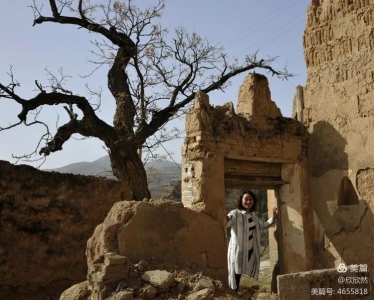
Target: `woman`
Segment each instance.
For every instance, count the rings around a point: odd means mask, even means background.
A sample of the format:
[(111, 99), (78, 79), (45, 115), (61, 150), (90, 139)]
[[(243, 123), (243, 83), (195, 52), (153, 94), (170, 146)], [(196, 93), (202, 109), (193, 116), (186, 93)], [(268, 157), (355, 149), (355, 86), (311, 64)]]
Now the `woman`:
[(262, 222), (255, 211), (257, 203), (257, 199), (254, 193), (249, 190), (245, 190), (237, 201), (236, 205), (236, 209), (231, 211), (227, 216), (227, 227), (231, 227), (231, 235), (228, 250), (228, 261), (229, 283), (230, 288), (234, 289), (238, 292), (240, 279), (242, 274), (246, 274), (258, 280), (260, 260), (260, 229), (263, 230), (275, 223), (277, 216), (277, 209), (273, 208), (273, 218), (271, 218), (266, 222)]

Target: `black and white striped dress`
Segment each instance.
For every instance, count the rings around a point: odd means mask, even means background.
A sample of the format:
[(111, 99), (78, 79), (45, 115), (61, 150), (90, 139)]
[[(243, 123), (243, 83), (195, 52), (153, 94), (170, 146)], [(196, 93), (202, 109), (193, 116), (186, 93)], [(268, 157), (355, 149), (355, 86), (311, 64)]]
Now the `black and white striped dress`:
[(256, 226), (251, 213), (247, 214), (246, 215), (246, 216), (248, 224), (248, 260), (250, 260), (252, 256), (254, 243), (254, 234)]
[(248, 213), (247, 215), (245, 210), (239, 210), (237, 209), (232, 211), (228, 214), (229, 220), (226, 227), (231, 227), (231, 235), (228, 250), (228, 265), (229, 285), (231, 289), (236, 289), (235, 274), (245, 274), (257, 279), (259, 274), (260, 256), (260, 229), (262, 230), (267, 228), (275, 222), (271, 217), (267, 222), (262, 222), (256, 213)]

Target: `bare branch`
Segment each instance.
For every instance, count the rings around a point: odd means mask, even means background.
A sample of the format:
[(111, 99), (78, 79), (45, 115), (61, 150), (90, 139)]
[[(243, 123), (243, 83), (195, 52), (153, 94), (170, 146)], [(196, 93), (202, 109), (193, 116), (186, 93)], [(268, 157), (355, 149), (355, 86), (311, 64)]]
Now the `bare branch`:
[(34, 19), (34, 23), (33, 26), (47, 22), (51, 22), (55, 23), (76, 25), (80, 27), (85, 28), (90, 31), (92, 31), (101, 34), (117, 46), (126, 48), (130, 50), (130, 48), (134, 54), (135, 48), (133, 41), (129, 37), (129, 36), (121, 32), (111, 31), (99, 24), (89, 20), (86, 17), (82, 18), (82, 15), (80, 18), (68, 16), (62, 16), (57, 7), (55, 0), (50, 0), (50, 6), (52, 13), (53, 17), (47, 17), (40, 15)]
[(61, 15), (59, 14), (55, 0), (49, 0), (52, 12), (54, 17), (57, 18)]
[(79, 0), (78, 7), (78, 9), (80, 16), (82, 20), (87, 21), (84, 13), (82, 7), (83, 0)]
[(25, 101), (25, 100), (18, 96), (15, 92), (15, 88), (20, 86), (20, 84), (16, 81), (15, 81), (13, 73), (13, 68), (14, 67), (10, 66), (10, 71), (7, 73), (11, 79), (11, 82), (6, 86), (0, 83), (0, 98), (6, 98), (15, 100), (18, 103), (22, 105)]
[(39, 154), (44, 154), (44, 156), (48, 156), (51, 152), (54, 152), (62, 150), (62, 147), (65, 142), (75, 133), (81, 133), (80, 131), (84, 132), (83, 131), (84, 126), (82, 126), (83, 121), (75, 120), (71, 120), (71, 121), (64, 125), (59, 128), (56, 133), (54, 138), (46, 144), (46, 146), (42, 148), (39, 152)]
[(67, 111), (67, 112), (71, 120), (76, 120), (78, 116), (76, 113), (74, 113), (72, 104), (70, 104), (69, 107), (65, 106), (62, 107)]
[(10, 86), (5, 86), (0, 83), (0, 88), (1, 92), (0, 94), (0, 98), (10, 98), (14, 100), (21, 105), (25, 103), (25, 100), (23, 99), (13, 92), (11, 88), (8, 87)]
[(43, 93), (46, 93), (46, 91), (44, 90), (42, 85), (37, 82), (39, 81), (35, 80), (35, 84), (39, 90)]
[(6, 127), (0, 127), (0, 131), (4, 131), (5, 130), (10, 129), (19, 125), (24, 121), (20, 121), (14, 124), (12, 124)]
[(45, 69), (49, 78), (50, 86), (49, 86), (54, 92), (61, 91), (61, 92), (66, 94), (73, 95), (73, 92), (64, 88), (63, 86), (64, 86), (68, 79), (72, 78), (72, 76), (68, 76), (63, 74), (63, 71), (61, 67), (58, 72), (59, 72), (59, 78), (47, 69)]
[(34, 114), (34, 121), (30, 123), (24, 122), (23, 122), (26, 126), (41, 125), (45, 128), (45, 132), (40, 138), (36, 146), (32, 152), (21, 156), (17, 156), (13, 154), (12, 153), (12, 158), (16, 159), (17, 164), (20, 160), (26, 162), (30, 162), (43, 161), (39, 164), (38, 168), (39, 167), (44, 163), (46, 159), (45, 157), (37, 158), (32, 159), (37, 152), (39, 148), (43, 141), (48, 142), (51, 138), (51, 134), (49, 130), (49, 128), (47, 124), (38, 120), (37, 118), (40, 113), (42, 109), (43, 108), (38, 108)]
[[(116, 135), (112, 127), (97, 117), (94, 110), (91, 106), (86, 98), (74, 95), (68, 95), (56, 92), (49, 93), (43, 92), (39, 93), (36, 97), (28, 100), (20, 99), (20, 97), (9, 89), (0, 84), (0, 88), (14, 100), (22, 105), (22, 110), (18, 117), (20, 122), (3, 129), (9, 129), (18, 125), (23, 122), (29, 126), (26, 122), (28, 113), (36, 109), (36, 115), (38, 115), (42, 106), (47, 105), (52, 105), (67, 104), (66, 110), (71, 118), (71, 122), (67, 128), (71, 131), (70, 135), (64, 135), (63, 142), (65, 137), (70, 137), (72, 133), (80, 133), (86, 136), (93, 136), (109, 143), (114, 139), (116, 139)], [(73, 110), (73, 105), (76, 105), (82, 111), (84, 116), (82, 120), (78, 123), (77, 116)], [(54, 147), (50, 146), (51, 149), (62, 149), (61, 141), (59, 146)], [(42, 123), (40, 121), (36, 121), (30, 124)], [(52, 150), (46, 151), (49, 155)], [(73, 125), (77, 125), (74, 130)], [(84, 131), (81, 127), (80, 126), (84, 127)]]
[(86, 84), (86, 89), (89, 95), (97, 97), (97, 103), (93, 104), (91, 102), (91, 106), (94, 107), (94, 111), (96, 111), (100, 109), (102, 98), (102, 89), (100, 86), (100, 91), (93, 91), (93, 90), (89, 88), (88, 84)]

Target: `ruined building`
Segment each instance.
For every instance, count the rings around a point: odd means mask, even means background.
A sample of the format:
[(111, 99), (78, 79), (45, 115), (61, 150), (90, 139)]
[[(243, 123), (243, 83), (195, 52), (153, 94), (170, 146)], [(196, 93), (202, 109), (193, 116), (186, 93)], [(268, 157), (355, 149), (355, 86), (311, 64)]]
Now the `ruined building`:
[[(308, 70), (308, 79), (305, 88), (298, 88), (298, 98), (294, 105), (294, 115), (300, 122), (281, 117), (279, 111), (271, 100), (266, 78), (255, 74), (248, 76), (240, 89), (236, 113), (231, 103), (212, 108), (206, 95), (200, 93), (186, 119), (187, 137), (183, 152), (182, 200), (186, 207), (202, 210), (224, 221), (225, 210), (224, 188), (269, 188), (269, 205), (277, 203), (280, 213), (278, 224), (278, 245), (271, 240), (271, 261), (280, 263), (280, 274), (335, 268), (341, 263), (349, 265), (367, 267), (367, 273), (374, 280), (374, 107), (374, 75), (372, 58), (374, 42), (373, 29), (374, 1), (315, 0), (309, 5), (307, 25), (304, 36), (305, 57)], [(334, 285), (332, 275), (328, 273), (303, 273), (302, 277), (280, 277), (279, 292), (282, 299), (292, 299), (294, 291), (290, 286), (301, 285), (308, 294), (313, 287)]]
[[(114, 257), (124, 261), (124, 256), (135, 262), (153, 257), (173, 262), (227, 282), (225, 188), (268, 188), (268, 207), (278, 206), (279, 214), (276, 231), (270, 229), (270, 259), (272, 268), (277, 263), (279, 299), (310, 299), (312, 288), (330, 287), (336, 290), (344, 285), (337, 282), (337, 267), (341, 263), (351, 266), (367, 266), (367, 271), (351, 273), (347, 276), (367, 276), (374, 282), (374, 64), (372, 60), (374, 48), (374, 0), (312, 0), (308, 10), (307, 24), (304, 35), (305, 58), (308, 70), (307, 85), (298, 88), (294, 106), (294, 118), (284, 118), (272, 100), (266, 76), (249, 73), (240, 89), (236, 109), (232, 103), (214, 107), (210, 103), (207, 95), (198, 92), (186, 120), (186, 137), (182, 152), (182, 203), (155, 201), (145, 202), (119, 201), (127, 198), (126, 190), (108, 181), (100, 187), (110, 190), (111, 203), (116, 202), (103, 222), (102, 210), (87, 211), (87, 204), (92, 200), (82, 196), (72, 201), (50, 199), (43, 194), (48, 185), (43, 185), (39, 193), (30, 195), (27, 184), (19, 184), (22, 175), (0, 176), (0, 186), (6, 191), (0, 195), (1, 227), (0, 265), (1, 287), (7, 297), (15, 291), (23, 291), (24, 299), (40, 285), (46, 290), (65, 280), (54, 292), (60, 292), (72, 282), (83, 282), (74, 289), (82, 295), (91, 295), (93, 299), (106, 299), (126, 274), (108, 271), (117, 269)], [(32, 211), (47, 214), (50, 210), (62, 212), (67, 217), (52, 226)], [(72, 264), (65, 263), (70, 250), (67, 235), (73, 239), (79, 253)], [(21, 248), (30, 250), (19, 259), (14, 251), (14, 237), (22, 232)], [(85, 244), (81, 240), (93, 231), (93, 219), (100, 221), (88, 243), (86, 251), (88, 271), (84, 259)], [(88, 197), (96, 198), (87, 179), (80, 179), (80, 189), (87, 189)], [(84, 227), (84, 232), (71, 232), (64, 227), (74, 225), (74, 231)], [(13, 173), (8, 164), (0, 164), (1, 169)], [(67, 186), (72, 177), (64, 177), (62, 187)], [(25, 274), (24, 269), (31, 261), (32, 269)], [(360, 299), (373, 299), (371, 295), (361, 295)], [(345, 299), (341, 294), (328, 299)], [(66, 188), (61, 194), (69, 195), (70, 189)], [(17, 214), (23, 225), (13, 217)], [(61, 275), (53, 272), (60, 268)], [(43, 175), (33, 173), (33, 178)], [(87, 213), (88, 218), (79, 217)], [(54, 231), (46, 231), (50, 226)], [(38, 269), (44, 272), (31, 272)]]

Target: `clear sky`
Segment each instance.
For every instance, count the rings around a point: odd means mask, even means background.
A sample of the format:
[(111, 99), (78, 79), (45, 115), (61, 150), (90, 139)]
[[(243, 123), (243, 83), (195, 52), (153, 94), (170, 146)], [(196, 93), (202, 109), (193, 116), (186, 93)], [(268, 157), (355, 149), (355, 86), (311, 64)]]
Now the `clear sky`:
[[(234, 1), (222, 0), (166, 0), (166, 6), (161, 21), (163, 25), (172, 28), (183, 26), (204, 36), (214, 43), (224, 46), (228, 55), (239, 59), (258, 50), (260, 57), (279, 57), (273, 66), (281, 70), (285, 65), (289, 71), (297, 76), (286, 81), (268, 76), (273, 100), (277, 103), (284, 116), (290, 117), (296, 85), (306, 85), (306, 70), (303, 53), (302, 38), (305, 27), (307, 6), (312, 2), (308, 0), (238, 0)], [(111, 125), (114, 112), (114, 101), (107, 89), (106, 75), (108, 70), (104, 68), (85, 80), (78, 75), (88, 75), (95, 67), (88, 61), (94, 57), (89, 52), (94, 49), (89, 41), (99, 37), (75, 26), (47, 23), (33, 27), (33, 13), (29, 6), (33, 0), (16, 1), (12, 0), (2, 0), (0, 15), (0, 82), (4, 84), (10, 82), (7, 73), (11, 64), (15, 78), (21, 84), (17, 91), (24, 98), (31, 98), (37, 94), (34, 82), (48, 83), (45, 68), (55, 73), (62, 67), (64, 74), (72, 76), (65, 88), (85, 97), (85, 87), (86, 82), (93, 89), (103, 88), (103, 98), (99, 116)], [(102, 142), (94, 138), (85, 140), (71, 140), (64, 144), (64, 149), (49, 156), (42, 168), (55, 168), (79, 161), (92, 161), (106, 155)], [(12, 154), (18, 156), (34, 151), (40, 136), (44, 131), (41, 126), (26, 127), (22, 125), (10, 130), (0, 132), (0, 159), (14, 162)], [(246, 74), (231, 80), (231, 85), (224, 93), (218, 92), (210, 93), (210, 104), (219, 105), (231, 100), (236, 107), (238, 90)], [(11, 100), (0, 98), (0, 127), (5, 127), (17, 121), (21, 108)], [(54, 107), (45, 107), (39, 118), (48, 121), (52, 130), (56, 128), (57, 115), (60, 126), (69, 120), (65, 110)], [(172, 152), (175, 160), (180, 163), (183, 138), (164, 144), (165, 148)], [(184, 129), (184, 119), (172, 125)], [(44, 15), (49, 15), (48, 1), (45, 0)], [(159, 153), (166, 154), (161, 147)], [(153, 3), (145, 0), (139, 3)]]

